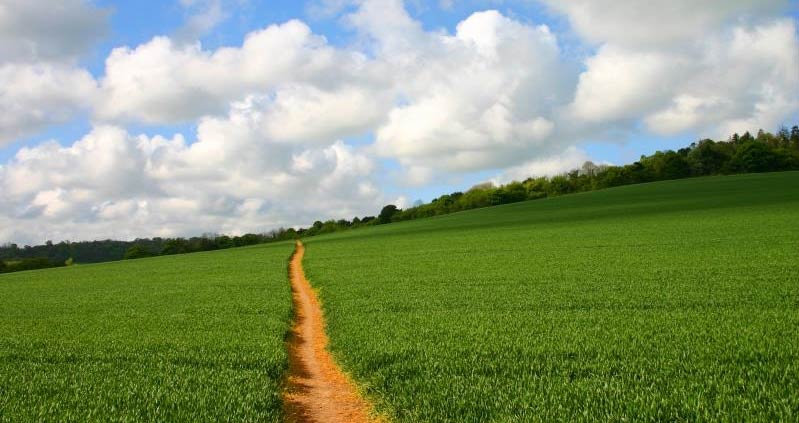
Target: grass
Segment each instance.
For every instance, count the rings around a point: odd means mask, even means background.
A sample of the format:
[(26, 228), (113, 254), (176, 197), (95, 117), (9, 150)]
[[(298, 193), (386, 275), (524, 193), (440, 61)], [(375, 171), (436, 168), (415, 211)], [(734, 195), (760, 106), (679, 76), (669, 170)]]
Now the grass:
[(287, 365), (283, 339), (291, 318), (291, 300), (286, 268), (293, 244), (283, 243), (248, 248), (0, 275), (0, 422), (42, 421), (79, 422), (198, 421), (276, 422), (281, 420), (280, 384)]
[(311, 282), (321, 291), (333, 353), (383, 412), (396, 422), (630, 421), (797, 421), (799, 414), (799, 172), (690, 179), (633, 186), (465, 212), (434, 218), (309, 238), (304, 266)]

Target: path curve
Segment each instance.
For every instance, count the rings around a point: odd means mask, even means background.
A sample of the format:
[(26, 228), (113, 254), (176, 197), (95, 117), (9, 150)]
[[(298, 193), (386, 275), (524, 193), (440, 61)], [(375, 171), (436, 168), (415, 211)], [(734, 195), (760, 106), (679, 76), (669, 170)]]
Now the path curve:
[(290, 262), (289, 269), (294, 306), (295, 320), (288, 340), (289, 360), (289, 373), (286, 390), (284, 394), (284, 410), (289, 421), (297, 423), (313, 422), (320, 423), (363, 423), (381, 421), (371, 417), (371, 407), (360, 395), (347, 377), (336, 364), (326, 348), (328, 341), (326, 336), (323, 315), (319, 302), (313, 289), (303, 273), (302, 262), (305, 248), (301, 242), (297, 241), (296, 248)]

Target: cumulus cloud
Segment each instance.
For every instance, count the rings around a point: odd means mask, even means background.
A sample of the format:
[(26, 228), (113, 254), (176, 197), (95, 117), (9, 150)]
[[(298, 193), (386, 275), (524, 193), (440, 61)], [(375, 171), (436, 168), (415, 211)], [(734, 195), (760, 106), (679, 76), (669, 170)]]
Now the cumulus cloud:
[[(436, 167), (440, 170), (460, 172), (503, 166), (519, 161), (519, 157), (531, 157), (552, 147), (554, 127), (554, 108), (570, 99), (570, 81), (576, 74), (568, 63), (562, 62), (556, 39), (546, 26), (531, 27), (508, 18), (495, 11), (474, 13), (458, 25), (455, 34), (426, 34), (425, 48), (404, 50), (399, 56), (392, 50), (389, 60), (398, 56), (403, 60), (397, 66), (413, 63), (407, 79), (400, 84), (399, 93), (404, 100), (388, 113), (388, 121), (377, 130), (375, 149), (381, 155), (397, 159), (408, 168)], [(375, 37), (387, 37), (381, 30)], [(402, 48), (398, 43), (392, 48)]]
[(38, 0), (0, 0), (0, 147), (54, 124), (70, 120), (78, 113), (91, 107), (95, 94), (95, 82), (90, 73), (74, 65), (77, 58), (86, 52), (106, 31), (107, 11), (98, 8), (82, 0), (67, 0), (55, 2)]
[(792, 20), (782, 19), (755, 27), (737, 27), (719, 37), (710, 38), (705, 44), (702, 53), (694, 64), (686, 63), (678, 80), (668, 85), (671, 90), (666, 103), (657, 110), (645, 116), (645, 122), (654, 132), (668, 134), (694, 128), (715, 128), (712, 135), (724, 136), (733, 132), (754, 131), (760, 128), (776, 128), (787, 117), (799, 111), (799, 43), (796, 37), (796, 26)]
[(35, 147), (21, 149), (11, 161), (0, 169), (0, 201), (6, 218), (15, 223), (4, 227), (0, 237), (5, 238), (24, 233), (27, 239), (39, 241), (45, 236), (57, 239), (77, 239), (115, 237), (190, 235), (210, 231), (233, 233), (268, 230), (283, 225), (306, 224), (317, 218), (331, 218), (373, 212), (383, 199), (372, 181), (376, 163), (361, 152), (339, 140), (315, 148), (277, 142), (263, 137), (263, 130), (253, 116), (260, 114), (257, 102), (235, 106), (226, 117), (204, 119), (198, 127), (196, 140), (189, 144), (180, 134), (171, 138), (132, 135), (117, 126), (99, 126), (67, 148), (52, 141)]
[(789, 0), (653, 0), (649, 1), (627, 0), (542, 0), (555, 10), (566, 14), (577, 33), (590, 42), (598, 44), (610, 43), (621, 47), (636, 48), (666, 47), (671, 44), (689, 42), (703, 39), (709, 32), (725, 26), (747, 22), (759, 22), (780, 13), (786, 9)]
[(12, 64), (0, 64), (0, 147), (55, 123), (71, 120), (78, 111), (88, 109), (96, 93), (96, 84), (91, 75), (84, 70), (67, 65), (45, 63), (39, 64)]
[(180, 0), (180, 4), (186, 9), (191, 12), (185, 23), (177, 32), (176, 37), (178, 40), (191, 42), (212, 30), (229, 16), (223, 10), (222, 0)]
[(101, 119), (142, 121), (148, 123), (170, 123), (190, 121), (205, 115), (222, 113), (230, 101), (238, 101), (249, 95), (257, 93), (267, 94), (287, 84), (308, 84), (319, 90), (335, 90), (344, 85), (371, 77), (364, 69), (362, 55), (336, 49), (328, 45), (325, 38), (314, 34), (306, 24), (294, 20), (249, 33), (240, 47), (226, 47), (211, 51), (204, 50), (199, 42), (188, 45), (179, 45), (167, 37), (157, 37), (135, 48), (122, 47), (114, 49), (106, 61), (105, 75), (101, 82), (103, 96), (96, 112)]
[(542, 158), (529, 161), (516, 166), (510, 167), (491, 180), (496, 184), (504, 184), (513, 181), (522, 181), (530, 177), (549, 176), (555, 176), (575, 169), (579, 169), (586, 161), (590, 161), (589, 155), (583, 150), (576, 147), (570, 147), (558, 154)]
[(57, 1), (39, 0), (0, 0), (0, 62), (47, 61), (73, 59), (87, 51), (106, 31), (108, 12), (95, 6), (85, 0), (61, 0)]
[(571, 110), (572, 116), (589, 124), (610, 125), (623, 121), (632, 127), (642, 120), (648, 129), (658, 134), (673, 134), (686, 131), (697, 131), (704, 136), (724, 137), (732, 132), (776, 127), (799, 109), (799, 75), (796, 71), (799, 57), (795, 21), (778, 16), (787, 4), (782, 0), (764, 1), (696, 1), (616, 2), (575, 0), (564, 2), (551, 2), (552, 8), (566, 13), (575, 29), (589, 41), (600, 45), (596, 53), (585, 60), (586, 69), (580, 76)]

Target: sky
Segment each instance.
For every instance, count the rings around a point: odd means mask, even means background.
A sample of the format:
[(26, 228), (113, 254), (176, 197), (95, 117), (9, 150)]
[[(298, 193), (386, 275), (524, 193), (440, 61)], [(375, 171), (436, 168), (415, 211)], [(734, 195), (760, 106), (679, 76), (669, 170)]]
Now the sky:
[(565, 172), (586, 162), (625, 164), (658, 150), (681, 148), (701, 138), (725, 139), (734, 132), (770, 130), (799, 123), (799, 4), (785, 0), (406, 0), (136, 0), (0, 0), (0, 243), (34, 244), (52, 241), (263, 232), (279, 227), (306, 226), (315, 221), (377, 214), (389, 202), (404, 207), (489, 180), (497, 183)]

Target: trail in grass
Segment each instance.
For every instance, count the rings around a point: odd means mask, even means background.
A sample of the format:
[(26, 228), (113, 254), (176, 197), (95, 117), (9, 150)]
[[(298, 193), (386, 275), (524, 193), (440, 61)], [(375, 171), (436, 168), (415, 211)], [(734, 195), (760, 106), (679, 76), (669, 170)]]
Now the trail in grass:
[(323, 314), (317, 297), (305, 276), (302, 266), (304, 247), (298, 240), (289, 268), (293, 299), (295, 310), (295, 321), (288, 341), (289, 359), (289, 373), (287, 390), (284, 395), (285, 411), (289, 421), (299, 423), (309, 422), (330, 423), (355, 423), (379, 421), (370, 417), (371, 407), (359, 394), (347, 377), (336, 364), (326, 348), (328, 340), (324, 330)]

